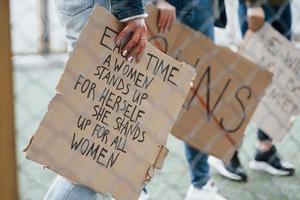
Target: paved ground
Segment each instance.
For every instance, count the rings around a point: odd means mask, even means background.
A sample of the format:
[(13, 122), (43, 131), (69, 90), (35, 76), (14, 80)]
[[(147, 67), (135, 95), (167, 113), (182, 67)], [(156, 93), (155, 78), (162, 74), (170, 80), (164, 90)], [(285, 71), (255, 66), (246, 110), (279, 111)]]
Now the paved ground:
[[(47, 108), (47, 104), (54, 94), (56, 84), (63, 70), (64, 55), (55, 55), (50, 57), (34, 56), (20, 56), (14, 58), (15, 101), (16, 109), (17, 144), (20, 196), (22, 200), (41, 200), (55, 176), (55, 174), (30, 161), (25, 160), (22, 150), (25, 147)], [(219, 176), (212, 170), (212, 175), (220, 190), (228, 199), (235, 200), (300, 200), (300, 174), (298, 169), (295, 176), (279, 178), (251, 171), (247, 168), (247, 164), (253, 153), (255, 146), (255, 136), (253, 127), (249, 126), (245, 140), (241, 152), (242, 161), (245, 166), (250, 178), (248, 183), (242, 184), (226, 180)], [(186, 162), (183, 153), (183, 146), (180, 141), (170, 136), (168, 144), (170, 153), (165, 163), (164, 169), (157, 173), (153, 181), (149, 184), (148, 188), (154, 200), (182, 200), (189, 185), (189, 176)], [(300, 166), (300, 132), (300, 121), (299, 119), (293, 128), (289, 137), (282, 143), (278, 145), (279, 150), (283, 157), (289, 160), (296, 166)]]

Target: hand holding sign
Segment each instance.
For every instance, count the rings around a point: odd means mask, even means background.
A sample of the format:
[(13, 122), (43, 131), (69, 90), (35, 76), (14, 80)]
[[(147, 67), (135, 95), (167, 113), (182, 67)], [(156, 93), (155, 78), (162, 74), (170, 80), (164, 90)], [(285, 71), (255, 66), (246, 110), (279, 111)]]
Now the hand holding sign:
[(139, 18), (137, 19), (129, 20), (126, 24), (125, 28), (118, 34), (116, 42), (119, 45), (121, 45), (122, 40), (126, 40), (124, 39), (129, 35), (127, 34), (132, 34), (129, 40), (126, 44), (123, 49), (123, 56), (126, 56), (128, 60), (130, 60), (131, 61), (134, 57), (138, 63), (139, 62), (143, 54), (144, 50), (146, 46), (147, 34), (147, 30), (144, 19), (143, 18)]
[(165, 33), (168, 31), (170, 31), (172, 26), (176, 20), (176, 8), (165, 0), (158, 0), (156, 5), (159, 10), (158, 28), (161, 33)]
[(264, 24), (265, 22), (265, 15), (264, 11), (262, 7), (250, 7), (252, 8), (248, 8), (247, 13), (247, 17), (249, 31), (250, 30), (254, 32), (258, 31)]
[(190, 83), (195, 75), (194, 70), (188, 65), (178, 62), (162, 53), (150, 44), (146, 46), (145, 53), (138, 64), (128, 60), (122, 54), (121, 44), (116, 44), (115, 40), (121, 28), (120, 23), (109, 13), (104, 9), (96, 7), (87, 24), (81, 33), (75, 48), (69, 59), (65, 70), (57, 87), (58, 92), (49, 105), (48, 110), (34, 136), (27, 151), (27, 157), (46, 166), (61, 175), (73, 181), (89, 187), (98, 192), (111, 193), (115, 198), (125, 200), (137, 199), (144, 186), (145, 182), (149, 181), (153, 175), (153, 170), (161, 168), (167, 152), (164, 147), (169, 133), (178, 115), (190, 87)]

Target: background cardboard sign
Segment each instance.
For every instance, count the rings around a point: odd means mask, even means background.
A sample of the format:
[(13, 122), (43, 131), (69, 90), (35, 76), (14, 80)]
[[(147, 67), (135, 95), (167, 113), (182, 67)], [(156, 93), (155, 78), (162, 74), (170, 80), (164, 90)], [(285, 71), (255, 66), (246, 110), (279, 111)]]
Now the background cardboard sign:
[(158, 10), (151, 5), (147, 7), (148, 17), (146, 23), (148, 27), (150, 42), (158, 48), (180, 61), (183, 61), (191, 65), (196, 69), (197, 75), (193, 83), (193, 87), (190, 91), (180, 115), (175, 125), (172, 130), (173, 134), (195, 148), (216, 156), (227, 162), (241, 143), (245, 129), (266, 87), (271, 81), (272, 77), (271, 73), (239, 55), (226, 48), (219, 47), (200, 33), (176, 21), (171, 31), (166, 34), (160, 34), (158, 30), (157, 23)]
[(27, 158), (46, 166), (61, 175), (73, 181), (87, 186), (100, 193), (111, 193), (115, 198), (125, 200), (137, 199), (145, 184), (152, 176), (154, 168), (161, 168), (167, 151), (164, 147), (169, 133), (183, 104), (189, 90), (191, 81), (195, 75), (194, 69), (186, 64), (178, 62), (162, 53), (150, 44), (147, 44), (144, 55), (140, 63), (130, 62), (121, 56), (121, 47), (115, 45), (115, 37), (121, 29), (120, 23), (109, 12), (102, 8), (96, 7), (80, 35), (75, 48), (67, 63), (66, 67), (57, 87), (57, 94), (49, 105), (48, 110), (33, 137), (27, 150)]
[(288, 132), (293, 123), (292, 120), (293, 116), (299, 115), (300, 107), (300, 50), (298, 49), (289, 41), (267, 23), (265, 23), (264, 27), (257, 32), (247, 34), (245, 41), (241, 49), (241, 53), (260, 65), (274, 73), (272, 84), (266, 89), (266, 94), (260, 103), (253, 117), (253, 122), (260, 128), (267, 133), (276, 141), (281, 141)]

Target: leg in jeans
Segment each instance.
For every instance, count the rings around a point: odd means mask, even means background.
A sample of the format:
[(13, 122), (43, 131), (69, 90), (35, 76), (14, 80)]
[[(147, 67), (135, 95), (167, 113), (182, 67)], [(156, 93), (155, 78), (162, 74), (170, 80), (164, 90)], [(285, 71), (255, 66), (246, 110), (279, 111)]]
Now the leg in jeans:
[[(99, 5), (108, 9), (110, 8), (109, 0), (83, 0), (71, 1), (57, 0), (56, 4), (60, 21), (65, 31), (67, 41), (68, 45), (68, 53), (70, 54), (73, 50), (76, 42), (79, 36), (80, 32), (86, 23), (91, 13), (94, 6)], [(43, 200), (97, 200), (97, 193), (89, 188), (78, 184), (74, 184), (62, 177), (58, 176), (55, 180), (45, 196)]]
[(212, 5), (212, 1), (208, 0), (170, 0), (169, 2), (174, 6), (176, 7), (176, 11), (177, 19), (183, 23), (184, 24), (195, 30), (200, 32), (208, 37), (213, 41), (214, 41), (214, 21)]
[(65, 34), (67, 43), (68, 43), (68, 53), (70, 54), (73, 50), (76, 42), (82, 29), (87, 22), (90, 15), (92, 11), (95, 6), (101, 6), (109, 10), (110, 10), (110, 4), (109, 0), (78, 0), (74, 1), (56, 0), (56, 4), (58, 16), (61, 24), (64, 29)]
[[(200, 32), (208, 37), (212, 40), (214, 40), (214, 23), (212, 7), (212, 0), (170, 0), (169, 2), (176, 7), (177, 17), (183, 24), (187, 25), (195, 30)], [(207, 161), (208, 155), (197, 150), (193, 148), (186, 144), (185, 145), (185, 152), (187, 160), (189, 164), (192, 185), (198, 188), (200, 188), (206, 184), (210, 178), (209, 170), (209, 166)]]
[(70, 182), (64, 178), (60, 176), (57, 176), (57, 177), (48, 191), (45, 197), (44, 196), (44, 200), (92, 200), (96, 200), (97, 198), (97, 193), (90, 189), (90, 188), (80, 185), (74, 184)]
[(185, 153), (189, 166), (191, 178), (191, 181), (192, 185), (198, 188), (200, 188), (206, 184), (210, 178), (209, 168), (208, 161), (208, 155), (197, 150), (193, 148), (186, 144), (185, 145)]

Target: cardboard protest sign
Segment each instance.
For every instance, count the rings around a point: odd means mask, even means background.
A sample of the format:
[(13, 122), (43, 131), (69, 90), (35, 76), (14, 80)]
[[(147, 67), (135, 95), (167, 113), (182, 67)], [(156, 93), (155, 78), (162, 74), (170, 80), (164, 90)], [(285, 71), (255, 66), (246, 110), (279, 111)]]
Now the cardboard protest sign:
[(164, 147), (169, 133), (189, 91), (191, 81), (195, 75), (194, 69), (186, 64), (181, 63), (162, 53), (150, 44), (147, 44), (144, 55), (140, 63), (130, 62), (120, 54), (122, 48), (115, 44), (115, 37), (121, 29), (120, 23), (105, 9), (96, 7), (80, 35), (74, 51), (68, 61), (64, 72), (57, 87), (58, 92), (49, 105), (48, 110), (32, 139), (27, 150), (27, 158), (42, 164), (61, 175), (73, 181), (87, 186), (100, 193), (110, 193), (117, 199), (128, 200), (137, 199), (145, 184), (152, 176), (154, 168), (161, 168), (167, 151)]
[(298, 49), (282, 35), (266, 23), (258, 32), (254, 33), (249, 32), (241, 49), (241, 53), (260, 65), (274, 73), (272, 84), (268, 88), (264, 97), (257, 108), (253, 117), (253, 122), (261, 129), (270, 135), (274, 140), (281, 141), (288, 132), (293, 123), (291, 119), (296, 115), (299, 115), (300, 107), (300, 50)]
[(266, 87), (271, 81), (272, 77), (271, 73), (239, 55), (226, 48), (219, 47), (200, 33), (191, 29), (177, 21), (170, 32), (166, 34), (159, 34), (157, 26), (157, 21), (158, 11), (152, 6), (148, 6), (147, 11), (149, 15), (147, 19), (147, 23), (150, 41), (158, 48), (180, 61), (183, 61), (193, 66), (196, 70), (197, 74), (180, 115), (175, 125), (172, 130), (173, 134), (195, 148), (216, 156), (227, 162), (241, 143), (245, 129)]

